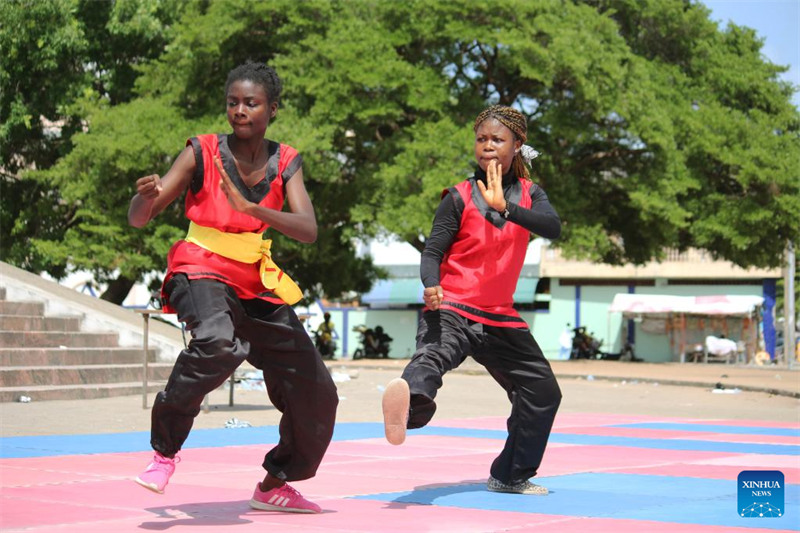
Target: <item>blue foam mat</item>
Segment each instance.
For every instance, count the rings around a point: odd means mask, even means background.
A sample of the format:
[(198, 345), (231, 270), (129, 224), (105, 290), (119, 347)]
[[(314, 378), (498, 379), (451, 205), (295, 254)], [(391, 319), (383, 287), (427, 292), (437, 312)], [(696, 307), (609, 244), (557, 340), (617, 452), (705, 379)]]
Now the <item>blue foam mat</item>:
[[(131, 432), (125, 433), (82, 435), (29, 436), (0, 438), (0, 458), (18, 458), (107, 453), (123, 453), (151, 451), (149, 432)], [(279, 440), (279, 426), (256, 426), (252, 427), (213, 429), (196, 429), (192, 431), (184, 444), (184, 448), (198, 448), (274, 444)], [(367, 423), (337, 424), (334, 433), (334, 440), (353, 440), (379, 437), (383, 435), (383, 424)]]
[[(82, 435), (27, 436), (0, 438), (0, 458), (16, 458), (103, 453), (117, 453), (151, 451), (149, 444), (149, 432)], [(684, 439), (670, 439), (638, 438), (558, 433), (551, 433), (549, 442), (594, 446), (615, 446), (641, 448), (750, 454), (785, 455), (800, 455), (800, 446), (767, 444), (724, 442)], [(278, 426), (258, 426), (232, 429), (194, 429), (185, 443), (185, 448), (194, 448), (269, 444), (278, 442)], [(418, 430), (411, 430), (408, 435), (448, 436), (452, 437), (506, 440), (506, 431), (429, 426)], [(383, 425), (379, 423), (340, 423), (335, 426), (334, 440), (355, 440), (371, 438), (383, 438)]]
[(755, 427), (751, 426), (718, 425), (708, 424), (674, 423), (651, 422), (653, 423), (640, 423), (613, 425), (608, 427), (664, 430), (677, 431), (700, 432), (723, 434), (737, 434), (758, 435), (777, 436), (800, 437), (800, 428)]
[(757, 519), (740, 517), (737, 498), (737, 480), (731, 480), (628, 474), (596, 473), (584, 473), (535, 479), (552, 492), (546, 497), (486, 492), (485, 484), (464, 484), (427, 488), (423, 486), (411, 491), (358, 496), (353, 498), (407, 504), (416, 504), (498, 511), (538, 513), (552, 515), (640, 520), (729, 527), (797, 530), (800, 525), (800, 485), (785, 485), (785, 515), (779, 518)]
[(553, 442), (582, 445), (612, 446), (689, 451), (702, 451), (744, 454), (786, 455), (793, 456), (800, 455), (800, 446), (790, 445), (728, 442), (687, 439), (668, 439), (619, 437), (615, 436), (603, 436), (572, 434), (552, 434), (549, 442)]

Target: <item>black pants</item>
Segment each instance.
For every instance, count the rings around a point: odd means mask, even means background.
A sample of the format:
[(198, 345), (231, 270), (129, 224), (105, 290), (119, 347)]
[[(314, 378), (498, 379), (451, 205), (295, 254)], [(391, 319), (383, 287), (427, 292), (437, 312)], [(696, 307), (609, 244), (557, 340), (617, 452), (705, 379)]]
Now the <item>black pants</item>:
[(445, 373), (456, 368), (470, 355), (487, 369), (489, 373), (505, 390), (512, 405), (511, 413), (507, 421), (508, 436), (503, 450), (493, 463), (490, 472), (493, 477), (505, 483), (517, 483), (535, 476), (542, 460), (555, 416), (561, 400), (561, 392), (550, 366), (528, 329), (505, 328), (490, 326), (475, 322), (448, 310), (422, 313), (417, 334), (417, 350), (401, 376), (409, 383), (411, 395), (411, 408), (408, 424), (409, 429), (424, 427), (432, 418), (436, 409), (435, 398)]
[(260, 300), (240, 300), (230, 287), (220, 282), (206, 279), (189, 280), (183, 275), (176, 275), (168, 283), (166, 288), (171, 306), (176, 309), (180, 321), (184, 322), (192, 337), (187, 348), (180, 352), (164, 391), (158, 393), (152, 410), (151, 445), (157, 452), (170, 457), (180, 450), (191, 429), (205, 396), (223, 384), (244, 360), (262, 371), (270, 400), (281, 413), (279, 443), (266, 454), (263, 466), (270, 474), (287, 481), (307, 479), (314, 476), (332, 437), (338, 399), (336, 388), (326, 367), (292, 308), (287, 305), (276, 305)]

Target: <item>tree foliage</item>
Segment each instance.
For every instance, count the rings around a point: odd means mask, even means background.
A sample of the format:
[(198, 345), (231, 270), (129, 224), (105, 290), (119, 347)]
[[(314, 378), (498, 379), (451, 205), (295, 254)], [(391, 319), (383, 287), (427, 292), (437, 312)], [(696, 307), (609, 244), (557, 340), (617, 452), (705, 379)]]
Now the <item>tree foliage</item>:
[[(421, 249), (442, 191), (472, 171), (472, 120), (488, 103), (514, 105), (529, 116), (529, 143), (543, 153), (534, 165), (534, 180), (543, 185), (566, 225), (560, 244), (569, 255), (615, 264), (658, 259), (665, 247), (698, 247), (743, 266), (778, 266), (786, 240), (800, 241), (799, 118), (790, 100), (795, 88), (777, 78), (785, 69), (762, 58), (762, 41), (751, 29), (735, 26), (718, 28), (703, 5), (687, 0), (500, 1), (426, 0), (271, 1), (203, 0), (174, 3), (155, 0), (112, 1), (107, 14), (90, 19), (80, 3), (64, 0), (37, 7), (58, 11), (58, 23), (45, 19), (17, 35), (0, 31), (0, 47), (21, 46), (13, 71), (2, 70), (3, 164), (7, 171), (13, 153), (31, 162), (30, 144), (5, 145), (26, 116), (60, 117), (67, 124), (88, 124), (88, 131), (51, 141), (61, 149), (20, 182), (62, 207), (60, 233), (39, 232), (32, 248), (50, 272), (69, 264), (112, 278), (139, 279), (144, 272), (163, 269), (166, 247), (186, 229), (179, 204), (142, 231), (126, 227), (125, 214), (135, 178), (150, 172), (165, 172), (189, 135), (225, 130), (222, 88), (227, 70), (249, 58), (275, 65), (286, 85), (281, 110), (267, 135), (298, 147), (320, 224), (320, 239), (310, 247), (276, 236), (276, 259), (314, 295), (366, 290), (377, 274), (368, 259), (356, 257), (354, 241), (392, 233)], [(47, 104), (9, 98), (7, 89), (43, 51), (35, 44), (58, 27), (63, 35), (51, 52), (82, 59), (75, 62), (53, 60), (50, 70), (67, 69), (60, 80), (27, 81), (31, 89), (64, 97), (48, 116)], [(30, 214), (20, 216), (10, 242), (20, 244), (38, 219)], [(19, 0), (1, 7), (4, 18), (29, 5)], [(110, 36), (114, 52), (97, 44), (101, 36)]]
[[(488, 6), (467, 2), (389, 4), (379, 16), (386, 17), (397, 53), (420, 70), (433, 70), (440, 79), (433, 85), (447, 87), (449, 99), (440, 109), (419, 120), (425, 109), (413, 109), (400, 118), (392, 159), (382, 161), (381, 174), (389, 179), (374, 204), (378, 210), (383, 198), (399, 198), (377, 214), (385, 226), (413, 242), (429, 228), (414, 222), (420, 210), (431, 214), (441, 188), (454, 180), (446, 175), (468, 172), (457, 164), (460, 154), (470, 154), (466, 141), (458, 152), (456, 131), (470, 128), (472, 119), (487, 102), (514, 105), (529, 115), (529, 142), (543, 153), (535, 168), (536, 180), (543, 184), (566, 224), (561, 246), (570, 254), (608, 263), (641, 263), (659, 257), (665, 247), (700, 247), (743, 266), (777, 266), (787, 239), (797, 240), (800, 225), (798, 113), (789, 100), (794, 89), (776, 77), (786, 68), (770, 64), (759, 55), (762, 43), (752, 30), (731, 26), (722, 31), (709, 19), (707, 8), (690, 2), (505, 2)], [(442, 127), (441, 135), (430, 135), (435, 127)], [(452, 119), (455, 130), (443, 126)]]
[(46, 180), (23, 176), (23, 170), (49, 168), (73, 149), (73, 137), (85, 129), (85, 119), (91, 106), (121, 103), (131, 99), (136, 66), (160, 54), (167, 42), (166, 34), (180, 0), (124, 0), (99, 2), (91, 0), (9, 0), (0, 3), (0, 119), (0, 258), (36, 272), (46, 271), (60, 278), (68, 269), (68, 256), (49, 253), (48, 247), (32, 246), (32, 237), (57, 244), (78, 217), (79, 202), (63, 198), (60, 188)]

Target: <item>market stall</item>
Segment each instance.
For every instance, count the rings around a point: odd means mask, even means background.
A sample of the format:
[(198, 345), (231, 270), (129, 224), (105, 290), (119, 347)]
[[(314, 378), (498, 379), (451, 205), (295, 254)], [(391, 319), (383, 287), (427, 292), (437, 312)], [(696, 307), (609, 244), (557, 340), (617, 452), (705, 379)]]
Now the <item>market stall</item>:
[[(623, 318), (636, 321), (642, 330), (650, 333), (663, 334), (667, 337), (674, 361), (685, 361), (688, 354), (695, 353), (697, 344), (705, 344), (708, 337), (731, 339), (739, 348), (734, 361), (745, 363), (752, 361), (759, 348), (760, 323), (763, 298), (759, 296), (738, 295), (687, 296), (652, 295), (617, 293), (608, 311), (622, 313)], [(704, 360), (708, 362), (708, 349), (704, 348)]]

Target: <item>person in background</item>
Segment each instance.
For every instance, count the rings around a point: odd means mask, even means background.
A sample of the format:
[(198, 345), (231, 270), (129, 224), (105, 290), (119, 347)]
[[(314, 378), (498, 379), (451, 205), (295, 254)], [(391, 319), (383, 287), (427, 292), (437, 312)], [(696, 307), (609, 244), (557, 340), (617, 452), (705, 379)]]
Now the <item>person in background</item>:
[(330, 312), (325, 312), (323, 316), (324, 320), (318, 327), (316, 331), (316, 346), (320, 353), (324, 357), (333, 357), (336, 347), (334, 340), (335, 332), (335, 325), (332, 320)]

